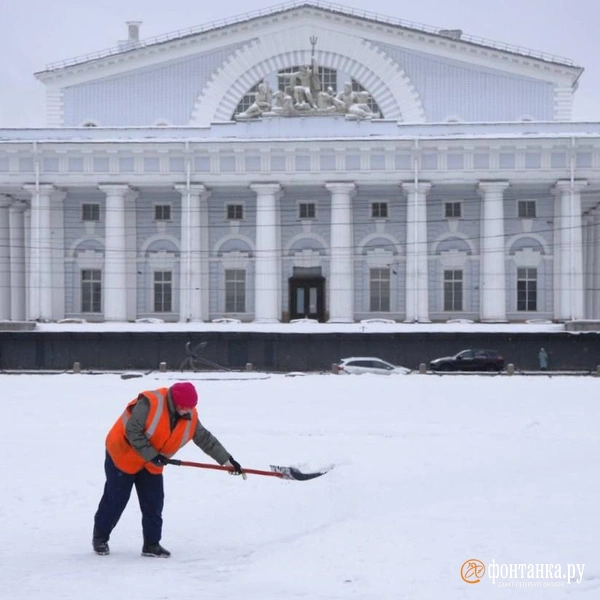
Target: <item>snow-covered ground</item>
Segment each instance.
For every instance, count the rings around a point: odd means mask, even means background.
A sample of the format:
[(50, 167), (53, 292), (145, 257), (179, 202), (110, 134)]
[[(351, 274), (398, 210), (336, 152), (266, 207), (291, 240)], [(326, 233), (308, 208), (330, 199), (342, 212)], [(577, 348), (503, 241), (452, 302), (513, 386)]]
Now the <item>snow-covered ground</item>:
[[(305, 483), (251, 475), (246, 481), (222, 472), (171, 466), (165, 472), (166, 501), (163, 543), (173, 554), (169, 560), (142, 558), (140, 516), (135, 493), (111, 539), (111, 556), (99, 557), (91, 550), (92, 519), (103, 488), (104, 436), (127, 402), (142, 390), (168, 385), (187, 376), (180, 373), (154, 373), (125, 381), (117, 375), (0, 375), (4, 392), (0, 463), (0, 598), (15, 600), (246, 600), (361, 600), (545, 599), (600, 598), (600, 404), (596, 377), (368, 376), (313, 375), (293, 377), (246, 374), (233, 375), (189, 374), (199, 390), (201, 420), (245, 467), (265, 469), (271, 464), (292, 465), (305, 471), (332, 468), (326, 475)], [(580, 583), (523, 577), (492, 582), (486, 574), (478, 585), (461, 580), (461, 564), (473, 557), (489, 564), (562, 564), (586, 564)], [(177, 457), (211, 462), (191, 443)], [(541, 586), (506, 588), (507, 582)]]

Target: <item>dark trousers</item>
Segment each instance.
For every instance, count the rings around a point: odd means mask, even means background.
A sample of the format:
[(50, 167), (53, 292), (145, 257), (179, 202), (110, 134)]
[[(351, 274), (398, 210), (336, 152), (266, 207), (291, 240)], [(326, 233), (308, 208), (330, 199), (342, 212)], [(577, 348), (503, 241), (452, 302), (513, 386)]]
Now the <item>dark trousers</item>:
[(94, 518), (94, 537), (107, 542), (112, 531), (117, 524), (129, 500), (133, 486), (135, 486), (142, 515), (142, 529), (145, 542), (156, 543), (161, 540), (162, 532), (162, 513), (164, 502), (163, 476), (149, 473), (146, 469), (132, 475), (123, 472), (117, 468), (107, 452), (105, 462), (106, 481), (103, 494)]

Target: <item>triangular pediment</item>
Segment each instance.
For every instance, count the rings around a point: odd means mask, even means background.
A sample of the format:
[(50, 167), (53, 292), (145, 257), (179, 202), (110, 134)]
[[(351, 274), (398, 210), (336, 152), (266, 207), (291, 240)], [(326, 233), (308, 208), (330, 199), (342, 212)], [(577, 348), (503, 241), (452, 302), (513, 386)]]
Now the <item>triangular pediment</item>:
[[(495, 116), (479, 113), (476, 107), (461, 108), (458, 90), (435, 92), (450, 99), (447, 107), (435, 108), (431, 85), (437, 76), (435, 69), (447, 69), (446, 79), (465, 79), (458, 85), (478, 96), (478, 89), (469, 90), (470, 81), (485, 79), (484, 87), (491, 89), (508, 77), (515, 104), (523, 97), (535, 97), (530, 106), (543, 106), (536, 120), (564, 118), (555, 105), (570, 106), (572, 93), (581, 71), (567, 60), (477, 41), (456, 30), (444, 30), (404, 22), (397, 18), (379, 16), (316, 2), (291, 4), (182, 32), (175, 33), (53, 65), (35, 75), (48, 86), (55, 124), (79, 125), (86, 121), (103, 125), (150, 125), (154, 124), (207, 126), (211, 123), (260, 116), (318, 116), (322, 114), (341, 114), (348, 118), (382, 118), (408, 122), (451, 120), (486, 120)], [(169, 95), (185, 98), (185, 104), (174, 110), (157, 105), (152, 123), (124, 115), (120, 121), (85, 114), (73, 104), (104, 93), (108, 87), (114, 93), (114, 103), (140, 102), (136, 91), (144, 88), (164, 94), (163, 104), (176, 102)], [(304, 86), (313, 97), (294, 91), (302, 78), (291, 80), (287, 103), (293, 101), (294, 109), (282, 108), (283, 99), (269, 101), (269, 107), (261, 111), (249, 104), (261, 85), (271, 85), (271, 94), (283, 94), (283, 86), (277, 80), (283, 72), (310, 66), (314, 61), (321, 73), (321, 83), (313, 89)], [(351, 83), (355, 97), (350, 115), (339, 102), (346, 83)], [(531, 116), (532, 108), (527, 105), (497, 119), (508, 120)], [(162, 91), (163, 81), (172, 80), (174, 72), (181, 72), (181, 89)], [(328, 95), (315, 96), (327, 91), (323, 70), (339, 74)]]

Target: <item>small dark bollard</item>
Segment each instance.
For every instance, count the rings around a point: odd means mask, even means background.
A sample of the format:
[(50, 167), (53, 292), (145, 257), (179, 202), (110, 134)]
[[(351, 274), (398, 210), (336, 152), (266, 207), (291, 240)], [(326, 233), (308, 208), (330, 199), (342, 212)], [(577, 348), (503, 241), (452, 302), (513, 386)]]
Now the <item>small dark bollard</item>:
[(253, 369), (253, 364), (251, 362), (247, 362), (245, 367), (246, 371), (252, 371)]
[(165, 362), (160, 362), (159, 365), (159, 372), (164, 373), (167, 371), (167, 363)]
[(506, 371), (507, 375), (511, 376), (514, 375), (515, 371), (515, 369), (514, 364), (510, 363), (509, 363), (506, 368)]
[(73, 373), (80, 373), (81, 371), (81, 364), (78, 362), (74, 362), (73, 367)]
[(332, 374), (336, 374), (336, 375), (340, 373), (340, 369), (338, 364), (337, 363), (333, 363), (331, 369)]
[(419, 373), (422, 374), (426, 374), (427, 372), (427, 365), (424, 363), (420, 363), (419, 366)]

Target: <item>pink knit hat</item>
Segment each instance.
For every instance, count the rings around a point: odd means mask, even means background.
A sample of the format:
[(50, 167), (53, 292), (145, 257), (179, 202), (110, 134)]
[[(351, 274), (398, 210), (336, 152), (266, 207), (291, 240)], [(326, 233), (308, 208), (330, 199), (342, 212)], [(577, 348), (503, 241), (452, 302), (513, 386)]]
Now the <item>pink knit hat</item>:
[(189, 382), (183, 382), (181, 383), (177, 383), (171, 386), (170, 389), (172, 399), (175, 406), (183, 408), (192, 408), (196, 407), (198, 400), (197, 392), (193, 384)]

